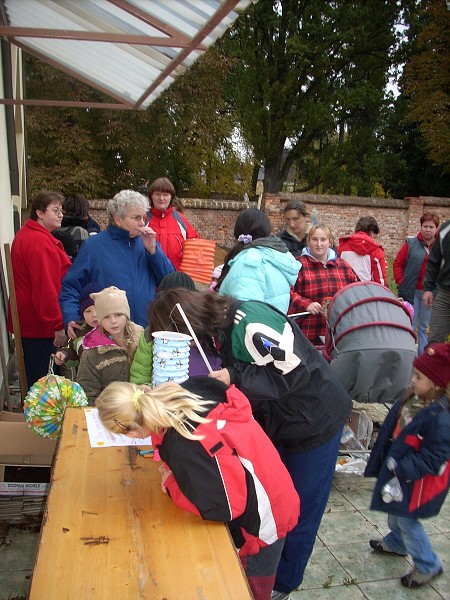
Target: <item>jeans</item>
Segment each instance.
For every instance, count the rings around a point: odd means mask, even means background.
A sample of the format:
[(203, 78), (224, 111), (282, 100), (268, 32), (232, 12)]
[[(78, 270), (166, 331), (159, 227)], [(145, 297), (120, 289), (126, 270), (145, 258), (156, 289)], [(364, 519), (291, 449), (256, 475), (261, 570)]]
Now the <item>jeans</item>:
[(450, 290), (442, 288), (440, 288), (434, 297), (432, 308), (432, 313), (430, 323), (429, 338), (429, 342), (445, 342), (450, 332)]
[(431, 307), (425, 307), (422, 302), (423, 290), (415, 290), (414, 297), (414, 314), (412, 322), (412, 327), (415, 332), (417, 329), (418, 341), (418, 355), (422, 354), (428, 342), (427, 330), (430, 320), (432, 311)]
[(388, 514), (388, 525), (391, 531), (387, 535), (384, 540), (391, 550), (403, 554), (410, 554), (418, 571), (424, 574), (435, 574), (442, 568), (442, 564), (439, 558), (433, 550), (428, 537), (422, 525), (416, 518), (399, 516)]
[(274, 589), (288, 594), (302, 582), (305, 569), (313, 549), (320, 523), (327, 504), (335, 471), (336, 461), (343, 429), (342, 426), (332, 439), (324, 443), (317, 448), (308, 452), (289, 454), (280, 449), (280, 455), (290, 474), (296, 489), (300, 497), (300, 517), (297, 526), (287, 534), (275, 581)]

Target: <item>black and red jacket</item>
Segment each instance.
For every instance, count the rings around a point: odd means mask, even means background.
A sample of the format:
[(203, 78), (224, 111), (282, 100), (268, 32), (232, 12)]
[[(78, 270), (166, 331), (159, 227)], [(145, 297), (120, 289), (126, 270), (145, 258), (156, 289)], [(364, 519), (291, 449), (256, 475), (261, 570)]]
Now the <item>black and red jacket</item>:
[[(396, 438), (392, 440), (402, 403), (401, 399), (397, 401), (387, 416), (378, 436), (365, 471), (365, 477), (376, 476), (377, 480), (372, 499), (371, 508), (399, 516), (406, 516), (418, 518), (428, 518), (438, 514), (449, 490), (450, 476), (450, 422), (449, 401), (445, 395), (418, 412), (408, 425), (404, 427)], [(386, 467), (386, 458), (391, 455), (397, 462), (395, 473), (399, 480), (403, 493), (403, 500), (398, 502), (385, 503), (382, 498), (381, 488), (395, 475)]]
[(168, 429), (162, 437), (152, 435), (155, 446), (159, 448), (160, 456), (172, 472), (165, 483), (168, 492), (176, 505), (205, 519), (227, 523), (240, 556), (255, 554), (263, 547), (267, 546), (282, 538), (297, 524), (299, 516), (299, 498), (291, 479), (276, 449), (253, 417), (250, 405), (246, 397), (234, 386), (228, 387), (220, 381), (206, 377), (195, 377), (183, 383), (183, 387), (207, 400), (211, 400), (215, 405), (206, 415), (211, 421), (197, 426), (194, 433), (204, 436), (202, 440), (194, 441), (184, 438), (175, 429)]

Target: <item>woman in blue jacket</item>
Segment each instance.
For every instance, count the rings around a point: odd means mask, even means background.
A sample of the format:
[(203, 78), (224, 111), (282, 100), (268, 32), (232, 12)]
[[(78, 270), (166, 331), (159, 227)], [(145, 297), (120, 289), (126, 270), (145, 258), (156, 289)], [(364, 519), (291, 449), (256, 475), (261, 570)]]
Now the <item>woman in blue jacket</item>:
[(414, 562), (414, 568), (400, 579), (403, 586), (410, 587), (420, 587), (442, 573), (442, 564), (432, 547), (429, 539), (418, 519), (437, 516), (448, 493), (450, 476), (450, 414), (449, 410), (450, 388), (450, 344), (439, 343), (429, 345), (423, 354), (414, 360), (414, 372), (412, 378), (412, 390), (394, 405), (387, 417), (377, 439), (365, 472), (365, 476), (378, 476), (372, 500), (371, 509), (387, 512), (390, 531), (382, 540), (370, 540), (370, 546), (377, 552), (405, 556), (410, 553)]
[(146, 225), (149, 203), (146, 197), (134, 190), (122, 190), (109, 201), (107, 207), (109, 222), (106, 230), (85, 240), (73, 264), (63, 279), (60, 297), (60, 303), (63, 315), (64, 323), (71, 338), (76, 337), (75, 329), (80, 318), (80, 292), (86, 284), (95, 281), (102, 288), (114, 286), (125, 291), (130, 307), (132, 321), (142, 326), (147, 326), (147, 307), (154, 298), (158, 284), (165, 275), (175, 270), (172, 264), (163, 252), (152, 229)]

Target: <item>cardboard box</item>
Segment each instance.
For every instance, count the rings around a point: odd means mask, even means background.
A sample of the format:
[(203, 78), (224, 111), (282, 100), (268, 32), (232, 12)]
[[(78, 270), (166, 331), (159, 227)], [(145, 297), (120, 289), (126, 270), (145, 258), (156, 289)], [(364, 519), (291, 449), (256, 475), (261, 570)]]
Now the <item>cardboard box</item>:
[(22, 413), (18, 413), (0, 412), (0, 465), (18, 465), (41, 466), (51, 466), (56, 447), (56, 440), (50, 440), (39, 436), (32, 431), (27, 424)]

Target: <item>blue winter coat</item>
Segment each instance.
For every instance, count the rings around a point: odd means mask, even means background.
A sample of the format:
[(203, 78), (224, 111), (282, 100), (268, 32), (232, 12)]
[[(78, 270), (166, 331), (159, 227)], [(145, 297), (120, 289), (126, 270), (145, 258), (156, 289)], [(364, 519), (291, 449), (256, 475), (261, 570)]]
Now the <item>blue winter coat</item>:
[(153, 299), (160, 281), (165, 275), (175, 270), (172, 264), (163, 252), (158, 242), (155, 254), (151, 255), (147, 252), (140, 237), (130, 238), (128, 231), (109, 224), (106, 230), (85, 240), (75, 260), (63, 280), (59, 298), (65, 326), (71, 321), (79, 321), (82, 316), (80, 312), (80, 292), (87, 283), (95, 282), (102, 287), (115, 286), (125, 291), (130, 307), (132, 321), (145, 327), (148, 323), (147, 310), (149, 304)]
[[(438, 514), (448, 492), (450, 476), (450, 421), (449, 402), (446, 396), (442, 396), (439, 400), (420, 410), (408, 425), (404, 427), (397, 438), (392, 442), (392, 435), (396, 425), (402, 401), (397, 401), (389, 413), (380, 431), (365, 471), (365, 477), (378, 476), (372, 499), (371, 508), (395, 515), (419, 518), (431, 517)], [(386, 467), (386, 458), (391, 455), (397, 462), (395, 473), (400, 482), (404, 499), (400, 502), (385, 503), (382, 498), (381, 491), (384, 485), (393, 477), (393, 473)]]
[(230, 268), (220, 287), (219, 295), (229, 295), (243, 301), (256, 300), (266, 302), (284, 313), (287, 313), (290, 297), (290, 288), (296, 281), (301, 265), (287, 249), (284, 243), (274, 237), (272, 243), (274, 247), (262, 246), (257, 246), (258, 240), (254, 242), (255, 246), (244, 249), (229, 262)]

